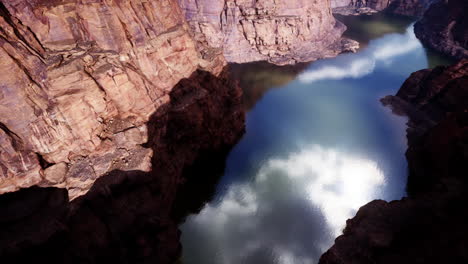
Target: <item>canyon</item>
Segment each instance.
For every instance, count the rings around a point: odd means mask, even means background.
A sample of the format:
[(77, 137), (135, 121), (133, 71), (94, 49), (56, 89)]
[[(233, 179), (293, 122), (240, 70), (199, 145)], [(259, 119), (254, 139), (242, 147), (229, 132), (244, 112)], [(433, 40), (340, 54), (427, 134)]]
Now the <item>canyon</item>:
[[(163, 111), (170, 100), (169, 94), (176, 83), (199, 69), (219, 75), (226, 64), (226, 59), (231, 62), (266, 60), (279, 64), (285, 64), (333, 56), (346, 50), (355, 51), (357, 42), (340, 37), (346, 27), (332, 17), (327, 1), (283, 3), (278, 5), (270, 1), (260, 1), (255, 3), (234, 1), (197, 1), (179, 1), (167, 0), (151, 3), (144, 1), (35, 1), (1, 1), (0, 9), (1, 37), (1, 88), (0, 130), (2, 143), (5, 147), (0, 156), (1, 161), (0, 194), (36, 185), (66, 188), (72, 199), (84, 195), (98, 178), (114, 170), (132, 170), (151, 171), (152, 151), (142, 146), (148, 141), (148, 120), (153, 113)], [(216, 14), (223, 14), (220, 21)]]
[[(356, 52), (359, 43), (342, 36), (347, 27), (334, 18), (331, 10), (348, 10), (346, 14), (379, 11), (409, 16), (421, 16), (430, 1), (365, 1), (343, 0), (303, 1), (191, 0), (79, 0), (0, 0), (0, 204), (0, 256), (3, 262), (93, 263), (114, 261), (120, 263), (177, 263), (181, 252), (179, 224), (191, 213), (199, 212), (204, 203), (214, 196), (216, 183), (223, 172), (228, 153), (245, 132), (245, 106), (251, 109), (267, 89), (260, 84), (250, 98), (242, 98), (243, 79), (235, 77), (236, 68), (227, 64), (259, 61), (288, 66), (286, 74), (278, 66), (278, 85), (292, 80), (309, 65), (297, 63), (333, 57), (344, 52)], [(412, 74), (396, 95), (381, 100), (398, 114), (409, 116), (407, 159), (409, 163), (408, 198), (394, 202), (374, 201), (361, 208), (329, 251), (322, 256), (320, 263), (434, 263), (467, 261), (465, 234), (468, 217), (462, 208), (467, 201), (466, 188), (468, 81), (468, 60), (463, 60), (453, 66), (424, 70)], [(415, 26), (416, 36), (430, 47), (457, 58), (467, 58), (467, 24), (462, 11), (468, 9), (463, 0), (435, 3)]]

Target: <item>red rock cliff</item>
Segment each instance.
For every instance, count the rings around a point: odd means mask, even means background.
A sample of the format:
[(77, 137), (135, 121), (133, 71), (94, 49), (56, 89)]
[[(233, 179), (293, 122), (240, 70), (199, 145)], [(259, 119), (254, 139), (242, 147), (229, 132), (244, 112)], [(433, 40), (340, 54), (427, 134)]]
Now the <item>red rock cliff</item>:
[(208, 70), (218, 76), (226, 62), (221, 54), (211, 53), (202, 57), (189, 33), (189, 28), (176, 1), (172, 0), (149, 1), (137, 0), (107, 0), (91, 1), (1, 0), (0, 5), (0, 139), (2, 147), (0, 155), (0, 193), (13, 191), (34, 185), (63, 187), (69, 190), (71, 197), (75, 197), (86, 192), (97, 178), (114, 169), (147, 171), (151, 169), (151, 149), (140, 146), (148, 140), (146, 124), (152, 114), (171, 101), (169, 94), (177, 83), (183, 78), (189, 77), (197, 68)]
[(377, 11), (381, 11), (394, 14), (409, 16), (422, 16), (425, 11), (430, 4), (434, 0), (331, 0), (331, 5), (335, 12), (347, 15), (351, 14), (370, 13)]
[(193, 30), (198, 41), (223, 50), (226, 59), (231, 62), (241, 63), (255, 61), (267, 61), (277, 64), (291, 64), (297, 62), (311, 61), (321, 58), (334, 56), (344, 51), (353, 51), (359, 47), (357, 43), (348, 39), (342, 39), (341, 36), (346, 28), (343, 24), (335, 20), (331, 12), (329, 0), (308, 1), (304, 0), (261, 0), (257, 1), (245, 0), (177, 0), (179, 1), (187, 19)]

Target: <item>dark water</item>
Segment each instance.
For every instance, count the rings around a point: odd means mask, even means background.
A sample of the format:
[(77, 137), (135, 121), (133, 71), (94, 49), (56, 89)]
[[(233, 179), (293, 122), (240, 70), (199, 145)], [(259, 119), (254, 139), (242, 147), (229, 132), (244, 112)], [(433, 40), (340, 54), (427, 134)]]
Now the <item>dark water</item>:
[(247, 264), (276, 263), (281, 264), (316, 263), (321, 254), (332, 245), (333, 241), (341, 232), (347, 219), (353, 217), (359, 207), (374, 199), (395, 200), (405, 195), (407, 165), (404, 155), (406, 149), (405, 118), (394, 115), (378, 102), (381, 97), (395, 93), (409, 74), (417, 70), (449, 62), (433, 53), (428, 53), (413, 35), (411, 20), (380, 16), (346, 18), (349, 36), (359, 36), (364, 46), (357, 54), (344, 54), (335, 58), (289, 67), (275, 67), (260, 63), (233, 66), (233, 72), (240, 77), (245, 92), (246, 106), (248, 110), (246, 134), (229, 155), (225, 172), (218, 185), (215, 196), (198, 214), (189, 216), (182, 226), (183, 264)]

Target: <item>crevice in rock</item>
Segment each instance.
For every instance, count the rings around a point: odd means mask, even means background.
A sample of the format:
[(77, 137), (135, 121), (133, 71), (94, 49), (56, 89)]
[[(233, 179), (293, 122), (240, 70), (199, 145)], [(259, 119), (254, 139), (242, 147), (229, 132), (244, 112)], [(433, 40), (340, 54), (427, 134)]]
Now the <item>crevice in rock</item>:
[(56, 164), (54, 163), (49, 163), (40, 153), (36, 152), (35, 153), (38, 159), (39, 163), (39, 164), (44, 171), (45, 169), (54, 165)]
[(0, 122), (0, 129), (4, 131), (5, 133), (11, 140), (13, 148), (18, 151), (23, 149), (23, 142), (19, 136), (14, 132), (9, 129), (4, 123)]

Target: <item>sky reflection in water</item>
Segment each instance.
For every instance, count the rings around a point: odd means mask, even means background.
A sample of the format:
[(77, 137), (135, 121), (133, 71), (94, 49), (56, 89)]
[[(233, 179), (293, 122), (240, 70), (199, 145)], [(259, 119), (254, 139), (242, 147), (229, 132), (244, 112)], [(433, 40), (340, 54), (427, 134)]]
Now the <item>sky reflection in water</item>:
[(379, 98), (395, 93), (410, 73), (428, 66), (428, 59), (424, 49), (414, 35), (411, 24), (404, 34), (387, 34), (375, 40), (370, 41), (368, 46), (355, 54), (344, 54), (332, 59), (319, 61), (310, 65), (291, 82), (280, 89), (270, 90), (263, 97), (250, 111), (247, 118), (247, 133), (228, 158), (226, 171), (218, 186), (215, 199), (207, 204), (199, 214), (190, 216), (182, 227), (183, 264), (210, 264), (315, 263), (323, 252), (331, 246), (335, 237), (340, 235), (347, 219), (352, 217), (361, 206), (374, 199), (398, 199), (403, 196), (406, 183), (406, 164), (404, 153), (406, 148), (405, 127), (405, 118), (393, 115), (379, 103)]

